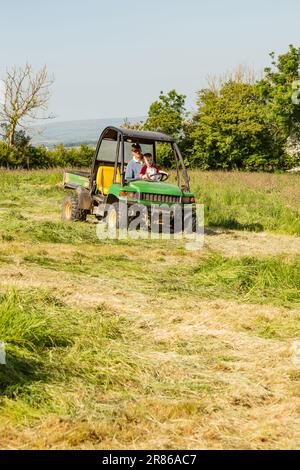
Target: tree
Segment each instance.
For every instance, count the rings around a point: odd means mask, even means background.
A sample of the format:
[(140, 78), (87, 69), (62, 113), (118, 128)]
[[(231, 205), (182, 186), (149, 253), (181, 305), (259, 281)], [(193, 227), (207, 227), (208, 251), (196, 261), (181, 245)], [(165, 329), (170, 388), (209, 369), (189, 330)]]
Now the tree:
[(267, 107), (269, 118), (272, 123), (273, 137), (284, 145), (289, 137), (295, 138), (294, 134), (300, 135), (300, 107), (299, 92), (296, 91), (300, 84), (300, 49), (290, 45), (288, 52), (281, 55), (280, 54), (276, 60), (274, 51), (270, 55), (272, 61), (271, 66), (265, 68), (265, 77), (257, 83), (257, 88)]
[(274, 148), (270, 127), (263, 100), (260, 95), (255, 84), (230, 81), (222, 85), (219, 91), (215, 89), (204, 89), (199, 91), (197, 103), (199, 107), (198, 111), (194, 118), (190, 132), (190, 136), (194, 144), (189, 153), (189, 159), (191, 164), (199, 166), (205, 169), (243, 169), (256, 170), (260, 169), (271, 170), (278, 166), (288, 164), (284, 161), (283, 150)]
[[(30, 135), (26, 134), (25, 129), (20, 129), (22, 130), (16, 130), (14, 136), (14, 143), (15, 147), (17, 147), (23, 149), (28, 146), (31, 140), (31, 139)], [(8, 127), (10, 126), (6, 123), (2, 123), (0, 126), (1, 130), (0, 133), (5, 139), (9, 131)]]
[(126, 117), (123, 122), (121, 126), (122, 127), (127, 129), (138, 130), (143, 130), (143, 122), (141, 121), (133, 123), (130, 122), (127, 117)]
[(285, 149), (287, 154), (291, 159), (295, 165), (299, 165), (300, 163), (300, 141), (298, 137), (297, 137), (295, 133), (294, 135), (288, 138), (287, 141), (286, 147)]
[[(158, 99), (150, 105), (147, 119), (143, 126), (144, 130), (156, 131), (165, 133), (173, 137), (178, 141), (183, 139), (183, 132), (184, 120), (187, 115), (185, 108), (185, 102), (186, 96), (179, 94), (174, 89), (165, 94), (161, 91)], [(171, 167), (175, 164), (172, 151), (170, 145), (162, 144), (157, 144), (157, 160), (160, 165), (164, 167)]]
[(49, 88), (53, 82), (53, 79), (49, 77), (46, 66), (45, 66), (35, 74), (34, 73), (31, 65), (27, 64), (23, 67), (17, 67), (15, 66), (8, 70), (3, 81), (5, 92), (4, 103), (0, 110), (0, 122), (5, 130), (5, 139), (10, 147), (15, 145), (16, 141), (16, 133), (20, 127), (24, 129), (28, 129), (28, 123), (33, 120), (40, 119), (48, 119), (54, 116), (48, 115), (46, 116), (39, 113), (47, 110), (48, 103), (50, 95)]
[(275, 53), (271, 53), (272, 63), (270, 67), (266, 67), (263, 78), (255, 81), (255, 75), (250, 71), (238, 69), (236, 73), (224, 77), (218, 80), (214, 79), (210, 81), (210, 88), (201, 90), (198, 94), (198, 110), (186, 132), (192, 145), (188, 153), (189, 161), (195, 165), (199, 165), (203, 168), (211, 168), (263, 170), (286, 169), (294, 165), (299, 151), (300, 129), (300, 82), (299, 77), (300, 49), (290, 45), (288, 52), (275, 58)]
[(186, 96), (179, 94), (174, 89), (165, 94), (161, 90), (158, 100), (152, 103), (150, 106), (147, 119), (144, 125), (144, 130), (149, 130), (162, 132), (172, 136), (177, 139), (179, 138), (183, 128), (183, 122), (186, 116), (185, 103)]

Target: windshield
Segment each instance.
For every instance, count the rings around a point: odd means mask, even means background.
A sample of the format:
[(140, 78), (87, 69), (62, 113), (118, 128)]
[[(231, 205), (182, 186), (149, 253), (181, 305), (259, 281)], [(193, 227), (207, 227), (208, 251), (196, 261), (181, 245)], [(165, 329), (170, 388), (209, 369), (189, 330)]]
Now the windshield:
[[(133, 158), (131, 150), (132, 148), (132, 142), (125, 142), (124, 145), (124, 162), (127, 163)], [(154, 148), (153, 144), (140, 144), (142, 154), (149, 153), (154, 154)]]
[[(117, 147), (117, 141), (109, 139), (103, 139), (100, 146), (97, 156), (97, 160), (100, 161), (111, 162), (115, 162)], [(124, 162), (127, 163), (132, 159), (132, 154), (131, 150), (132, 146), (132, 142), (124, 142)], [(141, 144), (142, 154), (149, 153), (154, 154), (154, 144)], [(119, 162), (121, 162), (121, 145), (120, 147), (119, 158)]]

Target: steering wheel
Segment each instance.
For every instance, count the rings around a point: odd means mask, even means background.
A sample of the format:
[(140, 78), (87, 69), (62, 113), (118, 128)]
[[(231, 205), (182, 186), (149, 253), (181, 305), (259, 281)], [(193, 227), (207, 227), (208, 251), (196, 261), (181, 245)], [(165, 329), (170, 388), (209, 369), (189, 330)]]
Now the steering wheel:
[(153, 181), (158, 181), (163, 182), (167, 180), (169, 176), (168, 173), (167, 173), (163, 171), (159, 171), (158, 173), (149, 177), (150, 180)]

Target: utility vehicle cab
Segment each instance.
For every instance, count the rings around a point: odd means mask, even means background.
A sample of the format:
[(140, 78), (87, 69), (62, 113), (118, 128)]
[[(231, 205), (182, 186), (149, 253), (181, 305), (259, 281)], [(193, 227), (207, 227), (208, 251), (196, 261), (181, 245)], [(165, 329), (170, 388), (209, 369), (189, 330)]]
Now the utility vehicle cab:
[[(64, 171), (64, 187), (76, 190), (76, 194), (68, 195), (64, 200), (62, 210), (62, 219), (67, 220), (85, 220), (88, 213), (100, 218), (104, 216), (106, 204), (115, 204), (116, 211), (120, 200), (125, 201), (128, 206), (137, 203), (149, 206), (156, 204), (181, 205), (185, 204), (194, 205), (195, 199), (190, 190), (189, 179), (181, 153), (174, 139), (164, 134), (156, 132), (147, 132), (109, 126), (103, 130), (97, 146), (90, 173), (68, 170)], [(167, 175), (161, 175), (160, 180), (152, 181), (138, 179), (132, 180), (125, 180), (126, 165), (132, 158), (131, 149), (133, 143), (139, 143), (142, 153), (151, 153), (156, 164), (157, 146), (162, 144), (171, 150), (174, 158), (174, 165), (176, 173), (176, 184), (166, 182)]]

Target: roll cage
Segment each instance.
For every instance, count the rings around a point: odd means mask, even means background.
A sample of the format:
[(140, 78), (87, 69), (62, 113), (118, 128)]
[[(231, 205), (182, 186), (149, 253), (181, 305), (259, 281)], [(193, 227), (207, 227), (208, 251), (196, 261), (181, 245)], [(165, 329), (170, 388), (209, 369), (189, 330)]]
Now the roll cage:
[[(92, 164), (90, 185), (93, 193), (95, 186), (96, 177), (98, 169), (101, 165), (110, 166), (114, 167), (113, 183), (117, 183), (117, 173), (119, 168), (121, 177), (120, 186), (126, 186), (125, 171), (125, 155), (127, 148), (126, 143), (138, 143), (141, 145), (152, 145), (154, 162), (156, 162), (156, 143), (165, 143), (170, 145), (172, 149), (176, 165), (176, 178), (178, 186), (181, 186), (180, 181), (180, 169), (182, 170), (184, 182), (183, 189), (188, 192), (190, 191), (189, 179), (180, 150), (173, 138), (165, 134), (158, 132), (141, 131), (112, 126), (105, 128), (101, 134), (96, 148), (95, 157)], [(112, 146), (112, 155), (104, 155), (100, 153), (103, 141), (115, 142)]]

